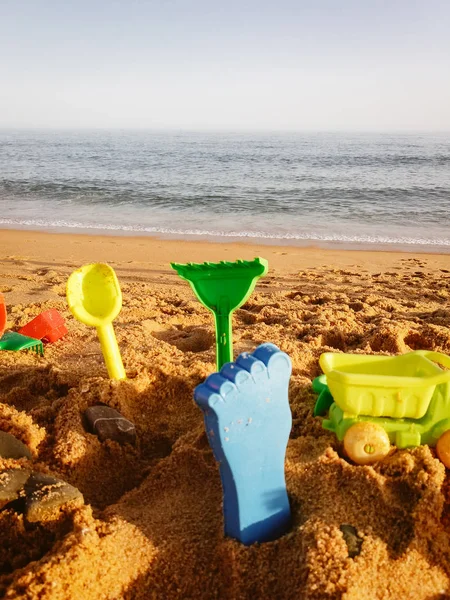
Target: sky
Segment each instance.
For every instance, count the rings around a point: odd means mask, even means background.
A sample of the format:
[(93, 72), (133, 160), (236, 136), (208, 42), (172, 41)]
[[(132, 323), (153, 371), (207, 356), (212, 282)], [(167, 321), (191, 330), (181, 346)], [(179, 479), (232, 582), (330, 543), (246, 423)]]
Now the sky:
[(0, 127), (47, 128), (121, 128), (206, 130), (349, 131), (450, 131), (450, 0), (51, 0), (0, 0)]

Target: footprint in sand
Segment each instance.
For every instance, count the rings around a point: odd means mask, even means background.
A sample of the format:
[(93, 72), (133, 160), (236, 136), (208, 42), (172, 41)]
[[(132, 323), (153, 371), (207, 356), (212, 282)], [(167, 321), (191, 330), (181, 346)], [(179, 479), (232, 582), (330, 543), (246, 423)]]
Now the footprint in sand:
[[(189, 326), (181, 329), (157, 330), (150, 331), (151, 335), (157, 339), (161, 340), (176, 347), (183, 352), (202, 352), (208, 350), (214, 346), (215, 342), (215, 338), (212, 332), (203, 327), (193, 326)], [(147, 325), (146, 330), (150, 329)]]

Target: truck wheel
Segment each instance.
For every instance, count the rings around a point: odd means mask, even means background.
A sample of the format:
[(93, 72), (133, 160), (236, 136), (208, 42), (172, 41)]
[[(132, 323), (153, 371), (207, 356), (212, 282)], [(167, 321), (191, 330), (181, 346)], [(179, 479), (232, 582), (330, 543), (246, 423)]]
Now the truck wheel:
[(439, 458), (446, 468), (450, 468), (450, 430), (448, 430), (442, 434), (437, 442), (436, 447), (436, 451)]
[(373, 463), (382, 459), (389, 453), (390, 447), (390, 443), (388, 435), (382, 427), (372, 422), (358, 422), (350, 427), (347, 431), (344, 437), (344, 449), (349, 458), (357, 464), (364, 465)]

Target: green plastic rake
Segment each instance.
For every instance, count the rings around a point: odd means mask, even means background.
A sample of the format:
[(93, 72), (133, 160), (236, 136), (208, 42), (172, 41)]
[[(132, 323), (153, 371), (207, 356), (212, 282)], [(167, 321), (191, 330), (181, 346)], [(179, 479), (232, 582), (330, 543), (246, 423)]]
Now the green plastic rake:
[(20, 334), (16, 332), (9, 331), (4, 333), (0, 340), (0, 350), (5, 350), (16, 351), (30, 349), (42, 356), (44, 355), (43, 345), (42, 341), (26, 336)]
[(201, 264), (191, 263), (183, 264), (171, 263), (172, 268), (176, 270), (179, 276), (188, 281), (200, 302), (214, 314), (216, 331), (216, 349), (217, 367), (218, 371), (225, 363), (233, 361), (232, 338), (232, 327), (231, 314), (246, 301), (252, 292), (258, 279), (268, 271), (268, 262), (262, 258), (256, 258), (252, 261), (239, 260), (235, 262), (205, 263)]

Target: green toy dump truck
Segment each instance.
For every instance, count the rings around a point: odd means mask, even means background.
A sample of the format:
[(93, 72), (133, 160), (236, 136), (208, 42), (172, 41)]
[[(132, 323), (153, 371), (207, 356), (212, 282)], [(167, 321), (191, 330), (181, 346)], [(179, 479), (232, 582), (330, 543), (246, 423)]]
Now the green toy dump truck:
[(313, 388), (319, 395), (314, 411), (315, 416), (328, 412), (328, 417), (323, 422), (323, 427), (335, 433), (338, 439), (344, 442), (344, 448), (350, 459), (359, 464), (370, 464), (381, 459), (389, 453), (391, 443), (400, 448), (412, 447), (424, 444), (436, 447), (437, 454), (446, 467), (450, 468), (450, 371), (443, 370), (439, 365), (450, 368), (450, 357), (437, 352), (427, 351), (416, 351), (398, 356), (385, 356), (327, 353), (321, 355), (320, 362), (324, 374), (314, 380)]

